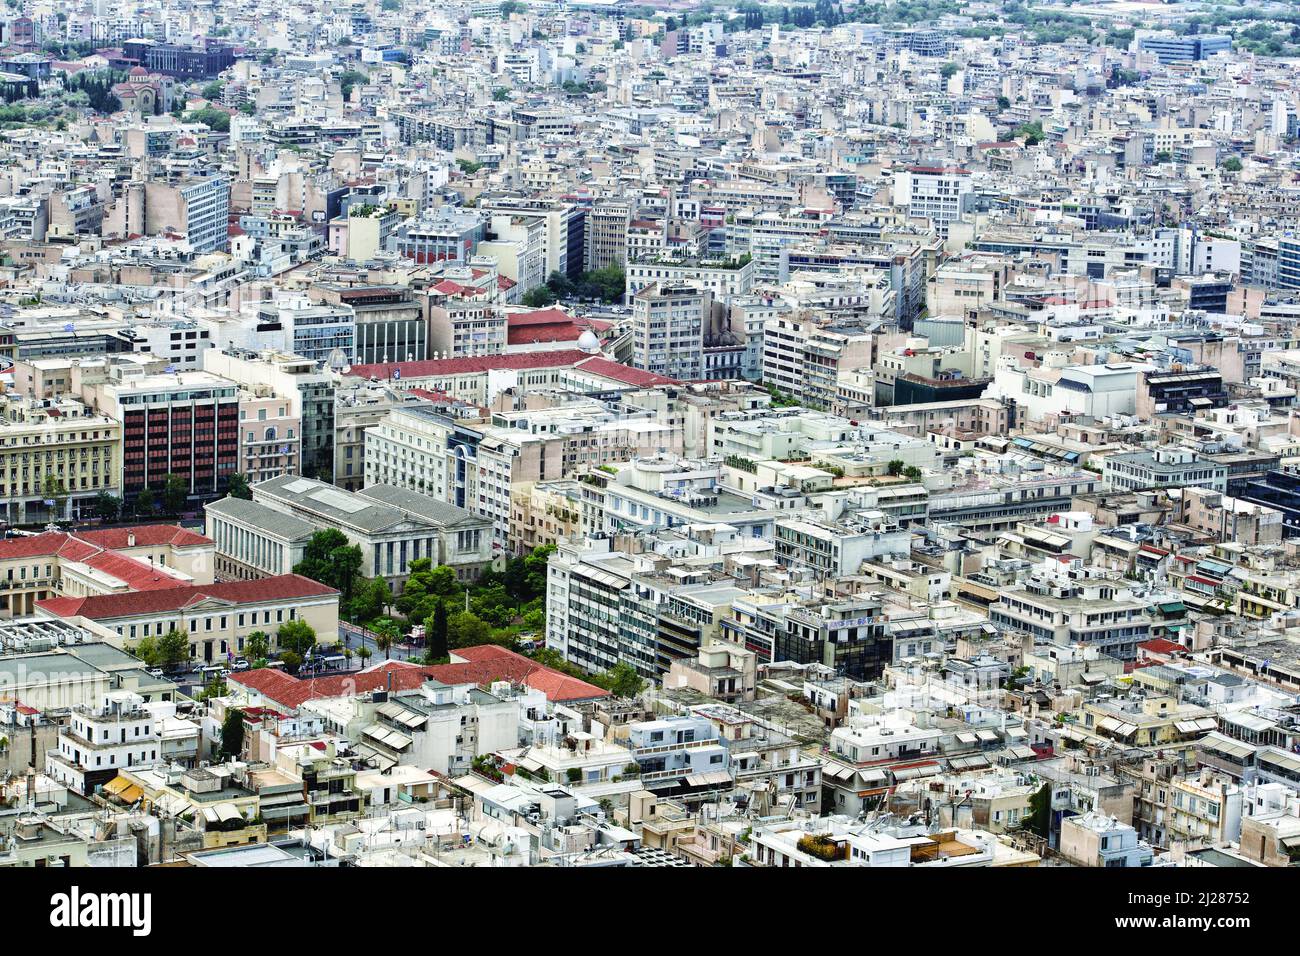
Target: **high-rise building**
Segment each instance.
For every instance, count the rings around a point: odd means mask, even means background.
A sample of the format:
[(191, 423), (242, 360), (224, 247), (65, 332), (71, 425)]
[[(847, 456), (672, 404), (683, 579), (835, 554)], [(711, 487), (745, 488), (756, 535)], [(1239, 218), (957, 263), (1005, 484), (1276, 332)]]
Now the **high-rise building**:
[(146, 234), (153, 235), (173, 232), (185, 236), (195, 254), (226, 249), (228, 241), (230, 182), (222, 176), (208, 176), (184, 180), (178, 183), (150, 182), (144, 184), (144, 222)]
[(626, 260), (627, 229), (631, 219), (631, 207), (629, 203), (617, 200), (597, 202), (587, 215), (586, 240), (586, 269), (597, 270), (613, 265), (622, 265)]
[(315, 362), (300, 356), (269, 350), (258, 352), (234, 349), (220, 351), (213, 349), (205, 353), (205, 368), (252, 390), (262, 386), (291, 402), (286, 416), (301, 420), (299, 456), (301, 474), (332, 481), (334, 466), (335, 384), (330, 372)]
[(705, 327), (712, 309), (713, 295), (711, 291), (685, 286), (661, 286), (657, 282), (642, 289), (633, 298), (633, 351), (631, 364), (635, 367), (674, 379), (691, 380), (703, 378), (703, 355)]
[(409, 288), (391, 286), (323, 287), (311, 289), (311, 297), (317, 301), (350, 308), (354, 315), (355, 335), (352, 364), (365, 364), (424, 360), (427, 356), (427, 324), (420, 305)]
[(239, 390), (237, 383), (206, 370), (151, 373), (138, 366), (117, 365), (110, 368), (107, 380), (86, 387), (86, 401), (122, 423), (123, 493), (134, 499), (146, 488), (158, 495), (168, 475), (178, 475), (184, 480), (189, 498), (203, 500), (223, 494), (231, 475), (238, 471)]

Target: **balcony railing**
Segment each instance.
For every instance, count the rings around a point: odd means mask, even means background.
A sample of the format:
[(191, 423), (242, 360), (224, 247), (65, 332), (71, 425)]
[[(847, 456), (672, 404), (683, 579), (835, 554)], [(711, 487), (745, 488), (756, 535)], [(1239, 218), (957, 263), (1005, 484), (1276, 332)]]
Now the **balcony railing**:
[(720, 741), (714, 738), (675, 743), (639, 748), (634, 748), (630, 751), (634, 757), (647, 756), (666, 753), (684, 749), (693, 749), (706, 746), (714, 746), (719, 745)]

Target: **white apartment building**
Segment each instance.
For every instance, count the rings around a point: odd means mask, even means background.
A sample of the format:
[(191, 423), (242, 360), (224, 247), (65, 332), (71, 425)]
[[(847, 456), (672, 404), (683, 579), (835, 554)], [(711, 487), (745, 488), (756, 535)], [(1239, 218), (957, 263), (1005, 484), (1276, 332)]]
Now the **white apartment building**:
[(46, 753), (46, 768), (51, 777), (73, 790), (87, 795), (116, 776), (120, 768), (151, 766), (160, 759), (159, 720), (144, 705), (143, 696), (125, 691), (112, 691), (103, 695), (95, 705), (74, 707), (68, 724), (58, 732), (57, 749)]
[(938, 167), (914, 166), (894, 174), (894, 204), (905, 207), (909, 216), (928, 219), (942, 238), (948, 236), (948, 224), (961, 218), (967, 198), (972, 192), (971, 172), (959, 167)]

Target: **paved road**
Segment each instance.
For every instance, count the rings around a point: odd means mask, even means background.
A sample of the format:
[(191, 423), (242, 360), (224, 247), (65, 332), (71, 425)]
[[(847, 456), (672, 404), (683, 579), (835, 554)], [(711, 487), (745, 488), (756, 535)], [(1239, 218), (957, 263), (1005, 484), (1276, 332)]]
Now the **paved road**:
[[(372, 665), (377, 661), (385, 658), (385, 652), (378, 647), (371, 632), (341, 621), (339, 627), (340, 637), (343, 647), (351, 648), (354, 652), (363, 645), (369, 648), (372, 656), (366, 661), (366, 666)], [(418, 660), (422, 655), (422, 650), (406, 644), (394, 644), (389, 650), (387, 655), (390, 660)], [(358, 660), (354, 655), (354, 660)]]

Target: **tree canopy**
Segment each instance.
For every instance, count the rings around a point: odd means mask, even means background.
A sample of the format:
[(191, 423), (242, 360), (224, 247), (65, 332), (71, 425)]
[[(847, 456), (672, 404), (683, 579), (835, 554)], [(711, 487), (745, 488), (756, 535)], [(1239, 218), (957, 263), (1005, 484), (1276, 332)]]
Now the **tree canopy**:
[(326, 528), (313, 533), (304, 549), (303, 558), (294, 568), (294, 572), (340, 591), (342, 604), (346, 607), (352, 598), (364, 559), (360, 547), (351, 545), (345, 535), (336, 528)]

